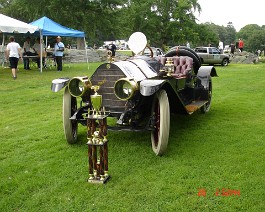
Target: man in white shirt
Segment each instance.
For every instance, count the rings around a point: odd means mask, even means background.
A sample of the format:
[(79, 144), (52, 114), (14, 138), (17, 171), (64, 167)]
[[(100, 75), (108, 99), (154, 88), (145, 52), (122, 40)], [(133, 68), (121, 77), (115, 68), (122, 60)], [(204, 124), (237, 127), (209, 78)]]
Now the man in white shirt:
[(56, 60), (57, 66), (57, 71), (62, 71), (62, 60), (64, 49), (64, 45), (61, 41), (61, 37), (59, 36), (57, 37), (56, 38), (56, 42), (54, 46), (54, 55)]
[(220, 51), (221, 54), (223, 54), (223, 52), (224, 46), (222, 41), (220, 40), (219, 39), (219, 43), (218, 47)]
[(6, 58), (9, 58), (11, 68), (14, 81), (17, 77), (17, 67), (19, 59), (20, 57), (22, 60), (21, 48), (19, 44), (15, 42), (15, 39), (12, 35), (9, 40), (11, 42), (7, 45), (6, 50)]
[[(35, 43), (32, 48), (33, 48), (34, 51), (36, 56), (38, 56), (37, 61), (38, 68), (40, 69), (40, 64), (41, 48), (41, 44), (40, 46), (41, 39), (39, 38), (37, 38)], [(45, 55), (44, 46), (42, 43), (42, 61), (44, 67), (45, 61)]]

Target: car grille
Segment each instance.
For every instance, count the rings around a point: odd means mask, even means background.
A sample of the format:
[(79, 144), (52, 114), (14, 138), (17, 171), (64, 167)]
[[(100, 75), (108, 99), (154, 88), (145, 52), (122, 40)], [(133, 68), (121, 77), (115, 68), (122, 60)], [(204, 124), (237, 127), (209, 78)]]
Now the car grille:
[(92, 76), (91, 79), (92, 85), (98, 85), (100, 82), (105, 81), (100, 87), (98, 94), (102, 95), (102, 106), (104, 106), (107, 110), (111, 111), (111, 115), (119, 117), (121, 113), (123, 113), (125, 110), (126, 105), (127, 101), (123, 101), (118, 99), (114, 93), (114, 85), (115, 83), (118, 79), (126, 77), (124, 73), (115, 65), (113, 64), (107, 63), (100, 66), (99, 66)]

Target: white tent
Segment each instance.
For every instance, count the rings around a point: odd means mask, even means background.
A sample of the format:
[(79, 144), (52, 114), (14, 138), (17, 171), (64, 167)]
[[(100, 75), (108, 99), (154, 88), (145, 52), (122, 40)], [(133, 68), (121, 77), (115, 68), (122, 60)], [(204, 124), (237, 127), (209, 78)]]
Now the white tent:
[(36, 31), (37, 27), (18, 20), (7, 16), (2, 14), (0, 14), (0, 32), (3, 33), (26, 33), (28, 32), (33, 33)]
[(5, 37), (4, 38), (4, 33), (28, 33), (26, 32), (34, 33), (37, 29), (38, 27), (31, 25), (13, 18), (7, 16), (0, 13), (0, 33), (3, 33), (3, 38), (1, 52), (3, 52), (4, 45), (4, 41)]

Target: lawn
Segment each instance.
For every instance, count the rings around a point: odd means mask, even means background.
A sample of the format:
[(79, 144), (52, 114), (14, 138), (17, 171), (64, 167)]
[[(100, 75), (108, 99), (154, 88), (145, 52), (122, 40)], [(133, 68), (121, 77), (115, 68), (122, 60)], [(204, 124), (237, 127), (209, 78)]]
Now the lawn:
[(68, 145), (64, 138), (62, 124), (62, 98), (63, 92), (53, 93), (50, 89), (52, 79), (66, 76), (71, 77), (76, 76), (91, 75), (98, 64), (77, 64), (65, 65), (64, 70), (60, 72), (50, 69), (41, 73), (36, 70), (25, 71), (20, 67), (17, 80), (12, 80), (10, 69), (0, 69), (0, 100), (1, 110), (0, 135), (1, 139), (0, 158), (0, 211), (153, 211), (264, 211), (265, 205), (265, 135), (264, 131), (265, 121), (265, 94), (264, 90), (265, 80), (265, 65), (245, 65), (231, 64), (227, 67), (216, 66), (219, 78), (213, 78), (213, 98), (211, 111), (206, 114), (196, 113), (191, 116), (177, 115), (172, 115), (168, 150), (164, 156), (158, 157), (154, 155), (151, 148), (150, 133), (109, 132), (109, 173), (111, 177), (110, 181), (104, 185), (86, 183), (88, 176), (87, 149), (85, 132), (85, 127), (79, 126), (79, 142), (74, 145)]

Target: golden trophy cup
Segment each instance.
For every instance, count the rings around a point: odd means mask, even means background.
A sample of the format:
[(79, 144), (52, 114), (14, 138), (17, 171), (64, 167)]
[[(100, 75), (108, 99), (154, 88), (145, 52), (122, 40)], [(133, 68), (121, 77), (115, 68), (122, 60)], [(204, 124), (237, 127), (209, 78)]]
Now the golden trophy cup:
[(102, 104), (102, 95), (100, 95), (96, 92), (99, 90), (100, 86), (98, 85), (94, 86), (92, 86), (91, 89), (93, 89), (95, 93), (94, 94), (89, 97), (91, 97), (91, 101), (93, 109), (93, 113), (95, 114), (92, 114), (96, 116), (94, 117), (98, 117), (100, 114), (101, 116), (100, 112)]

